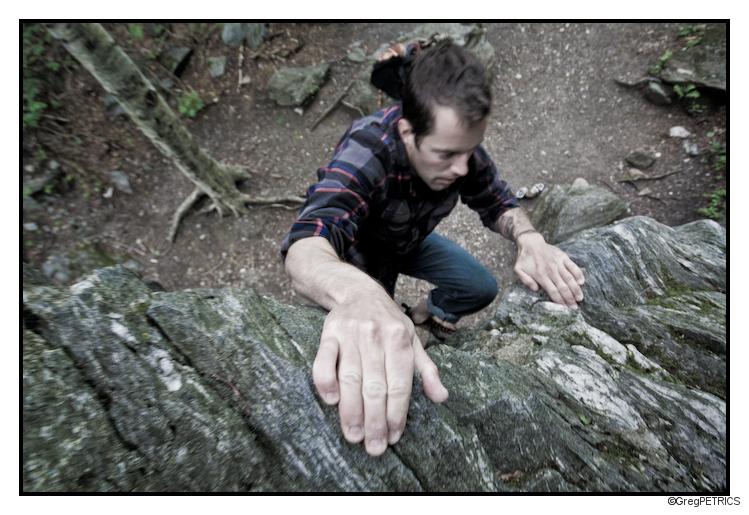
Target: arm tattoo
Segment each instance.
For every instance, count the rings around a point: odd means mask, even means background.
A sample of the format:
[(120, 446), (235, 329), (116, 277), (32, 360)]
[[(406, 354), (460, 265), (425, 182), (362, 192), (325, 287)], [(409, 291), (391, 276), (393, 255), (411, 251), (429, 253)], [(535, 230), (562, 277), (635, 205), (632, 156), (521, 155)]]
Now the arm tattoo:
[(504, 237), (515, 243), (519, 236), (528, 232), (537, 232), (533, 226), (525, 213), (522, 209), (517, 208), (506, 212), (495, 222), (493, 229)]
[(500, 234), (504, 237), (514, 242), (513, 234), (514, 228), (514, 221), (513, 217), (509, 216), (501, 216), (497, 221), (495, 225), (496, 232)]

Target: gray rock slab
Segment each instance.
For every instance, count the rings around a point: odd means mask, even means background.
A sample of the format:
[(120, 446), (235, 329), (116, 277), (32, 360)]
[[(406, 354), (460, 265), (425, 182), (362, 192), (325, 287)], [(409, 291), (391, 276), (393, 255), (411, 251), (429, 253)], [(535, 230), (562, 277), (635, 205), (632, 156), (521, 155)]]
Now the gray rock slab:
[(509, 289), (487, 329), (462, 328), (449, 344), (428, 349), (451, 396), (443, 405), (426, 399), (419, 376), (415, 377), (406, 430), (400, 442), (375, 459), (360, 445), (349, 445), (340, 432), (337, 409), (318, 400), (310, 373), (326, 313), (318, 308), (284, 305), (245, 289), (155, 291), (123, 266), (98, 269), (71, 287), (54, 286), (34, 268), (23, 265), (23, 414), (22, 483), (24, 491), (175, 491), (414, 492), (429, 491), (716, 492), (726, 489), (726, 406), (721, 381), (725, 382), (725, 229), (707, 220), (672, 229), (645, 217), (632, 217), (604, 227), (587, 229), (559, 244), (586, 271), (585, 298), (578, 311), (562, 307), (520, 285)]

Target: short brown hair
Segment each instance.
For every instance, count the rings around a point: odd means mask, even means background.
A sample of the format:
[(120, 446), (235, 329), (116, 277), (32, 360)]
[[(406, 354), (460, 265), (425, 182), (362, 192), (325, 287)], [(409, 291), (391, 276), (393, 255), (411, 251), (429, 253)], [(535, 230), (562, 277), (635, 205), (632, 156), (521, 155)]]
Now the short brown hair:
[(491, 83), (481, 62), (468, 50), (445, 40), (423, 51), (416, 59), (404, 85), (402, 98), (403, 108), (403, 117), (411, 124), (417, 146), (421, 139), (431, 133), (434, 128), (434, 107), (439, 106), (452, 108), (466, 125), (472, 127), (489, 115), (491, 108)]

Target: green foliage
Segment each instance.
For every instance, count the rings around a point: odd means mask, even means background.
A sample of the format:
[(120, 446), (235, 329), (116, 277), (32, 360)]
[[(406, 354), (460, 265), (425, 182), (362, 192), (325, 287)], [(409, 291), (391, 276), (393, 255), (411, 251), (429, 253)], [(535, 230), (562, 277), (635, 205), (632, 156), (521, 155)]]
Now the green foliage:
[(131, 38), (136, 39), (142, 40), (144, 37), (143, 29), (142, 25), (134, 23), (128, 23), (128, 32)]
[(701, 42), (704, 31), (702, 27), (697, 27), (693, 25), (686, 25), (684, 26), (679, 26), (677, 34), (680, 37), (687, 38), (686, 48), (690, 48), (697, 45)]
[(690, 84), (683, 88), (677, 84), (673, 86), (674, 91), (679, 97), (679, 99), (686, 98), (696, 99), (700, 97), (700, 93), (696, 88), (694, 84)]
[(727, 189), (720, 189), (720, 190), (716, 190), (709, 194), (705, 194), (704, 196), (710, 198), (710, 205), (706, 208), (699, 208), (697, 212), (709, 218), (717, 219), (726, 214)]
[(205, 32), (207, 24), (205, 23), (188, 23), (191, 32), (197, 36), (200, 36)]
[[(42, 66), (46, 31), (38, 24), (23, 24), (22, 33), (22, 75), (23, 79), (22, 86), (22, 126), (24, 130), (28, 127), (36, 127), (48, 105), (38, 99), (40, 92), (40, 82), (36, 77), (36, 70)], [(55, 65), (60, 66), (55, 62), (51, 69)]]
[(673, 51), (668, 50), (658, 59), (658, 63), (650, 68), (650, 73), (653, 75), (659, 75), (662, 69), (663, 64), (670, 58), (673, 56)]
[(582, 413), (578, 413), (578, 415), (581, 420), (585, 425), (589, 425), (591, 423), (591, 419)]
[(726, 166), (726, 144), (713, 141), (713, 145), (710, 151), (712, 156), (717, 156), (713, 164), (713, 169), (716, 171), (721, 172), (725, 170)]
[(184, 95), (178, 99), (178, 111), (189, 118), (194, 118), (200, 110), (204, 107), (204, 103), (200, 98), (197, 92), (194, 91), (188, 95)]

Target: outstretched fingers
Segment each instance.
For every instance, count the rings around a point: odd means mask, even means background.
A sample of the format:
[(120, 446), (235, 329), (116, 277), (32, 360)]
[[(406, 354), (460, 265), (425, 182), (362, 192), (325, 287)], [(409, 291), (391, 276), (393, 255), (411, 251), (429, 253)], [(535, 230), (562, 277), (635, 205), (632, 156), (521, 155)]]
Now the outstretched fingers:
[(410, 339), (407, 335), (400, 343), (396, 353), (390, 353), (386, 355), (385, 362), (387, 377), (387, 425), (388, 429), (387, 438), (388, 444), (392, 445), (398, 442), (405, 428), (414, 375), (413, 351)]
[(316, 357), (313, 363), (312, 373), (313, 381), (318, 393), (325, 403), (330, 405), (334, 405), (338, 403), (340, 399), (340, 391), (337, 376), (337, 366), (339, 350), (339, 344), (335, 337), (322, 335), (320, 343)]
[(414, 352), (414, 364), (421, 377), (425, 393), (430, 400), (437, 403), (441, 403), (447, 400), (449, 395), (448, 391), (441, 382), (437, 367), (425, 351), (418, 337), (416, 335), (413, 346)]

